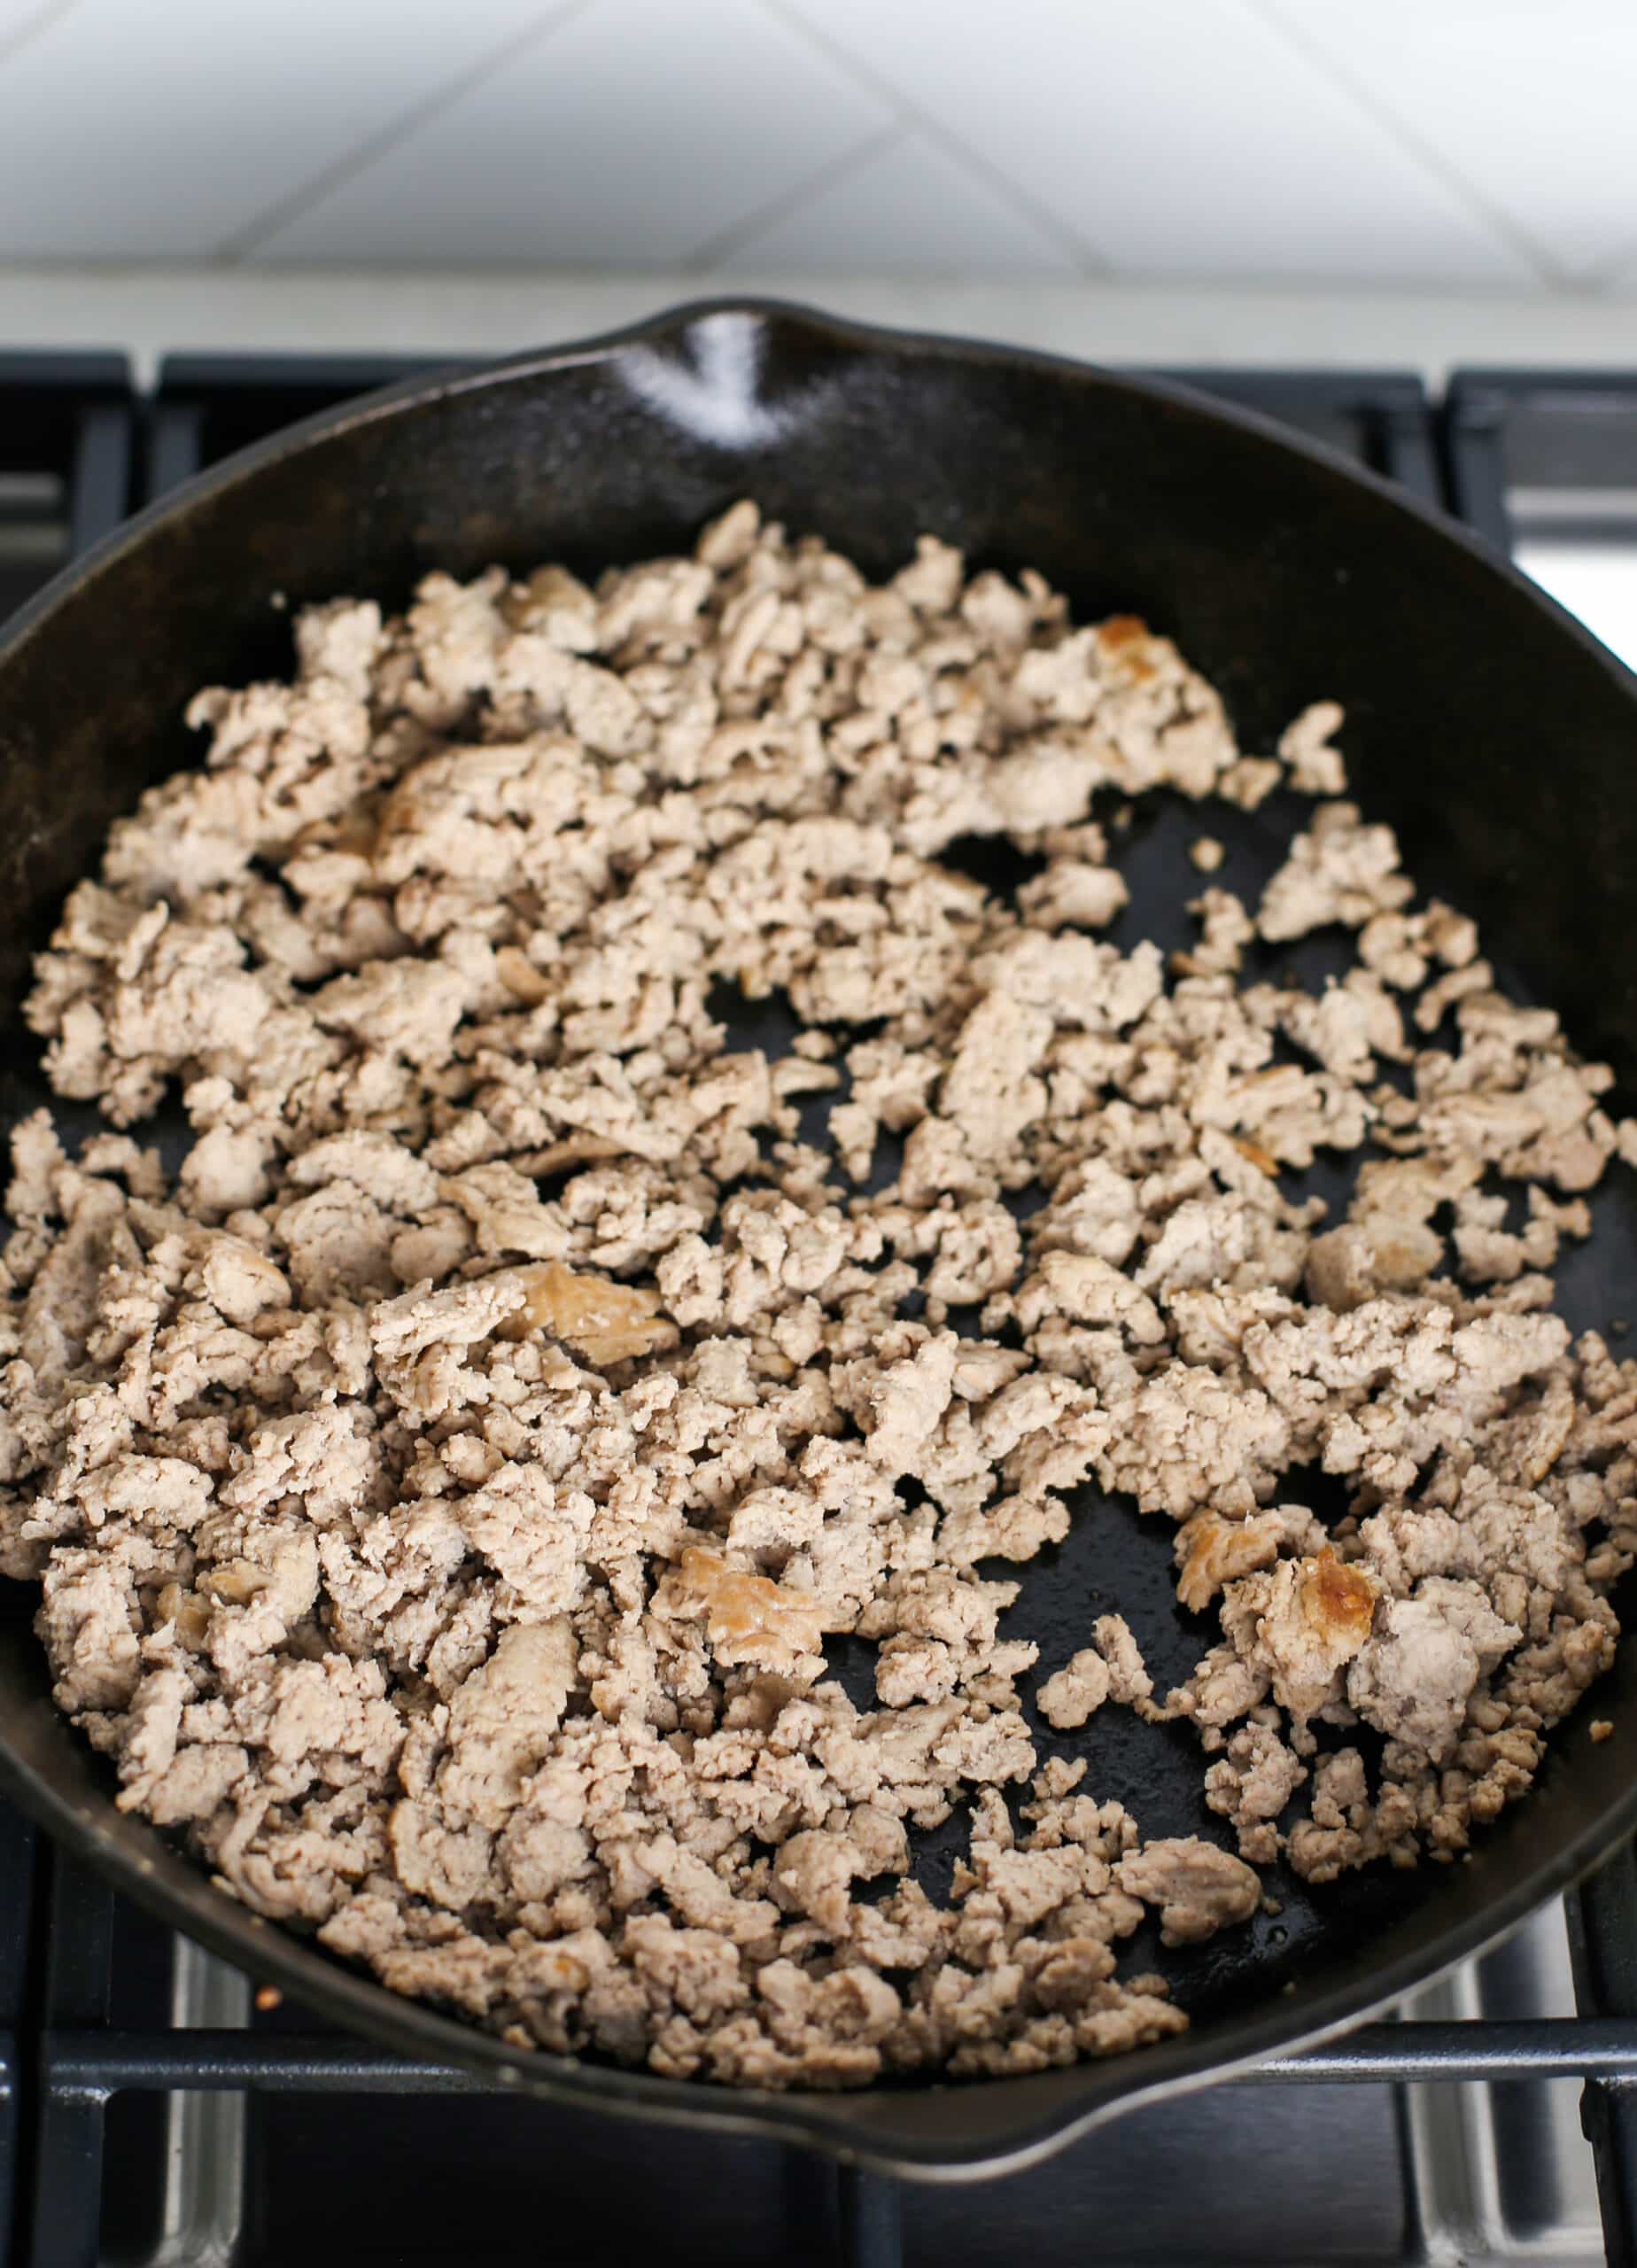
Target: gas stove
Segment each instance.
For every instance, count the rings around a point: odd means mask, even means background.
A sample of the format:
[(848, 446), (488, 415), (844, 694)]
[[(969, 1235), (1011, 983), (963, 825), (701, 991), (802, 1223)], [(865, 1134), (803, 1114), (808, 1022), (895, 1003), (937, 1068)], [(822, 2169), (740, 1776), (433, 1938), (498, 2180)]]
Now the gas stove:
[[(859, 2268), (1011, 2268), (1011, 2264), (1365, 2264), (1637, 2263), (1637, 1861), (1627, 1849), (1571, 1900), (1545, 1908), (1509, 1941), (1336, 2047), (1151, 2111), (1137, 2110), (1027, 2171), (982, 2185), (904, 2186), (759, 2140), (702, 2136), (483, 2094), (454, 2071), (405, 2063), (322, 2025), (141, 1914), (0, 1806), (0, 2268), (259, 2268), (259, 2264), (541, 2262), (594, 2268), (655, 2255), (672, 2268), (849, 2261)], [(1502, 544), (1618, 650), (1637, 662), (1637, 376), (1460, 372), (1439, 403), (1402, 372), (1169, 371), (1341, 450)], [(418, 367), (373, 360), (175, 356), (141, 396), (118, 356), (0, 356), (0, 617), (131, 509), (248, 441)], [(0, 1612), (29, 1612), (20, 1591)]]

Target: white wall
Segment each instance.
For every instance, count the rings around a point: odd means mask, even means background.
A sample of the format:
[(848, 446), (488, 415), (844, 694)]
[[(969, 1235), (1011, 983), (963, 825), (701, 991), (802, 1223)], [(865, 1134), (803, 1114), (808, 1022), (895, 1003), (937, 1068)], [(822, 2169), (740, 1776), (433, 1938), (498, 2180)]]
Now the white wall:
[(0, 0), (0, 263), (198, 262), (237, 267), (686, 270), (721, 277), (849, 270), (1068, 284), (1186, 281), (1540, 294), (1547, 300), (1637, 296), (1637, 0)]

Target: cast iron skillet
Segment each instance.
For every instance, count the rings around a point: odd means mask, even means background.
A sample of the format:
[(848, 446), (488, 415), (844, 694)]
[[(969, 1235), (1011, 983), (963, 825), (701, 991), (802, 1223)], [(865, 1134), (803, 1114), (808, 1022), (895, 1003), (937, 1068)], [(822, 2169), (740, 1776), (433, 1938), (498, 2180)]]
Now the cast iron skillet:
[[(1328, 453), (1182, 390), (1013, 351), (862, 330), (773, 305), (692, 307), (607, 339), (397, 387), (251, 448), (128, 524), (44, 592), (0, 642), (0, 987), (12, 1021), (0, 1103), (14, 1114), (45, 1094), (15, 1006), (57, 905), (141, 788), (198, 754), (179, 715), (196, 687), (286, 666), (290, 604), (353, 592), (400, 600), (422, 571), (566, 558), (584, 571), (686, 547), (702, 521), (742, 493), (881, 572), (901, 563), (917, 531), (935, 530), (981, 563), (1040, 568), (1084, 616), (1130, 610), (1171, 634), (1225, 692), (1245, 746), (1260, 748), (1306, 703), (1334, 694), (1349, 711), (1344, 745), (1366, 804), (1399, 827), (1412, 871), (1482, 920), (1519, 984), (1563, 1010), (1571, 1036), (1637, 1088), (1637, 963), (1625, 948), (1628, 877), (1637, 870), (1637, 682), (1550, 602), (1468, 536)], [(50, 1830), (164, 1919), (353, 2030), (521, 2091), (679, 2121), (771, 2131), (928, 2177), (1022, 2163), (1098, 2120), (1337, 2030), (1490, 1940), (1585, 1870), (1637, 1821), (1630, 1756), (1637, 1648), (1561, 1736), (1538, 1789), (1453, 1866), (1353, 1877), (1318, 1891), (1280, 1880), (1284, 1911), (1168, 1964), (1197, 2021), (1187, 2036), (1131, 2057), (1017, 2079), (823, 2096), (758, 2097), (517, 2051), (388, 1992), (318, 1949), (244, 1913), (147, 1824), (114, 1811), (107, 1768), (55, 1713), (23, 1595), (0, 1623), (0, 1783)], [(1060, 1665), (1109, 1604), (1129, 1615), (1161, 1681), (1185, 1672), (1212, 1635), (1172, 1598), (1168, 1526), (1088, 1491), (1068, 1542), (1030, 1566), (1010, 1627), (1042, 1640), (1042, 1672)], [(1192, 1738), (1106, 1709), (1082, 1736), (1092, 1790), (1128, 1800), (1150, 1835), (1209, 1826)], [(1121, 935), (1182, 942), (1175, 905), (1199, 884), (1182, 855), (1202, 815), (1165, 805), (1138, 814), (1127, 848), (1136, 898)], [(1623, 1171), (1602, 1204), (1601, 1235), (1562, 1279), (1577, 1326), (1637, 1310), (1637, 1207)], [(1231, 828), (1223, 881), (1253, 890), (1296, 812), (1276, 805)], [(974, 866), (1003, 887), (1017, 867), (974, 848)], [(1585, 1731), (1591, 1708), (1615, 1720), (1617, 1737), (1597, 1747)], [(949, 1863), (949, 1836), (922, 1857), (934, 1882)]]

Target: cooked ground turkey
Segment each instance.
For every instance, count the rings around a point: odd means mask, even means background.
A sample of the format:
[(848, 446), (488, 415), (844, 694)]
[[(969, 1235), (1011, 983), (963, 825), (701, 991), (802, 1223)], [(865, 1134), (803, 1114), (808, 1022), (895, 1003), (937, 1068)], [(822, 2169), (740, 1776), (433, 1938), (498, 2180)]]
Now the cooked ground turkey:
[[(38, 1580), (58, 1702), (117, 1764), (123, 1805), (178, 1831), (234, 1896), (511, 2040), (765, 2086), (858, 2085), (883, 2071), (1020, 2072), (1134, 2047), (1183, 2027), (1162, 1978), (1120, 1964), (1146, 1908), (1173, 1946), (1244, 1925), (1276, 1860), (1319, 1883), (1368, 1861), (1455, 1854), (1536, 1772), (1546, 1734), (1610, 1660), (1618, 1627), (1604, 1594), (1632, 1558), (1637, 1371), (1557, 1319), (1548, 1270), (1613, 1153), (1637, 1151), (1548, 1012), (1511, 1005), (1460, 914), (1416, 901), (1391, 833), (1346, 803), (1333, 704), (1307, 711), (1269, 757), (1240, 754), (1214, 690), (1136, 619), (1077, 629), (1040, 579), (976, 575), (934, 540), (885, 586), (737, 505), (684, 557), (607, 574), (427, 579), (404, 617), (345, 601), (301, 617), (294, 680), (199, 695), (208, 761), (148, 794), (68, 903), (27, 1010), (59, 1092), (98, 1104), (111, 1127), (68, 1157), (43, 1112), (17, 1130), (4, 1261), (4, 1571)], [(1198, 1670), (1160, 1696), (1134, 1629), (1108, 1613), (1049, 1679), (993, 1570), (1064, 1537), (1082, 1482), (1175, 1523), (1179, 1597), (1203, 1619)], [(1099, 938), (1129, 901), (1099, 812), (1159, 788), (1253, 808), (1281, 782), (1318, 799), (1255, 910), (1212, 885), (1185, 952)], [(1237, 1845), (1161, 1838), (1037, 1750), (1030, 1711), (1063, 1728), (1110, 1707), (1194, 1723), (1209, 1808)], [(1247, 948), (1341, 925), (1356, 957), (1323, 990), (1239, 979)], [(1039, 871), (1005, 903), (940, 855), (966, 836), (1007, 838)], [(963, 1812), (970, 1832), (947, 1904), (917, 1885), (911, 1838)], [(778, 1057), (729, 1045), (724, 999), (786, 1001), (798, 1034)], [(1344, 1220), (1282, 1185), (1321, 1151), (1364, 1156)], [(128, 1135), (175, 1082), (194, 1138), (175, 1178)], [(874, 1646), (874, 1703), (857, 1707), (826, 1662), (840, 1633)], [(1327, 1526), (1285, 1484), (1313, 1466), (1346, 1482), (1352, 1511)]]

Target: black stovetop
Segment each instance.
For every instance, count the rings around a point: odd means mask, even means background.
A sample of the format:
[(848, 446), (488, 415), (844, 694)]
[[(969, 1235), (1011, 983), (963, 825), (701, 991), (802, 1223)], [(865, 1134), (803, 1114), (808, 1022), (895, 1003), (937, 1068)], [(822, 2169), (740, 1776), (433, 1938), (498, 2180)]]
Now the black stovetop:
[[(834, 2261), (997, 2268), (1016, 2263), (1413, 2262), (1439, 2256), (1568, 2258), (1568, 2225), (1540, 2153), (1547, 2069), (1579, 2070), (1594, 2046), (1628, 2076), (1586, 2087), (1610, 2260), (1635, 2260), (1637, 2148), (1627, 2089), (1637, 2072), (1637, 2024), (1611, 2031), (1606, 2019), (1637, 2017), (1637, 1867), (1627, 1852), (1571, 1906), (1581, 2028), (1472, 2022), (1381, 2026), (1274, 2085), (1240, 2083), (1124, 2118), (1029, 2171), (991, 2185), (912, 2188), (846, 2173), (776, 2143), (618, 2124), (585, 2113), (407, 2083), (402, 2068), (293, 2010), (258, 2006), (252, 1984), (136, 1913), (0, 1806), (0, 2268), (89, 2268), (96, 2263), (291, 2264), (545, 2262), (578, 2268), (657, 2257), (670, 2268)], [(418, 366), (410, 361), (175, 357), (143, 397), (117, 356), (0, 356), (0, 616), (126, 513), (235, 447)], [(1456, 378), (1441, 405), (1403, 372), (1169, 372), (1281, 420), (1459, 512), (1495, 542), (1511, 540), (1510, 499), (1552, 499), (1551, 528), (1614, 527), (1613, 494), (1637, 501), (1637, 378), (1477, 371)], [(1426, 2102), (1479, 2070), (1508, 2082), (1487, 2090), (1493, 2193), (1439, 2226), (1425, 2163), (1439, 2148)], [(1470, 1987), (1434, 2015), (1546, 2017), (1503, 1954), (1477, 1966)]]

